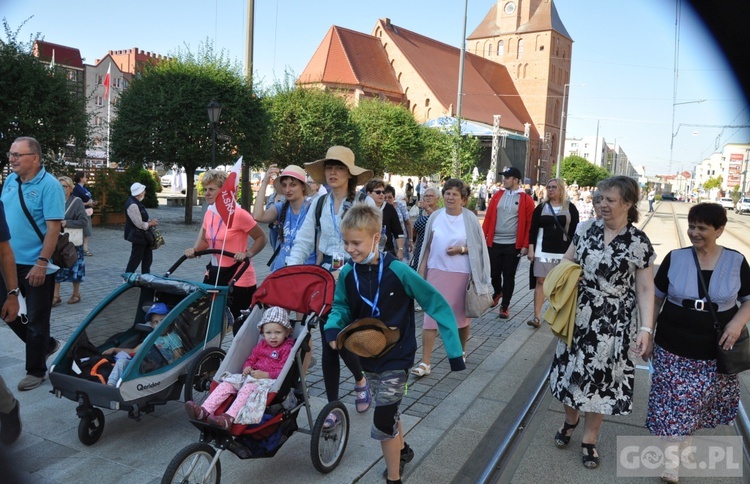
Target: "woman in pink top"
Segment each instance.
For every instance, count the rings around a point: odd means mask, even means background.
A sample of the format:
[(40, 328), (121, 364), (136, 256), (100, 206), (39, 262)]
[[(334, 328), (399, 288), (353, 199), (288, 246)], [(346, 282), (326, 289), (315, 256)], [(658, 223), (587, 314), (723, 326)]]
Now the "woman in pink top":
[[(232, 266), (235, 262), (250, 259), (260, 252), (267, 243), (266, 234), (247, 211), (238, 206), (235, 212), (231, 228), (227, 232), (226, 225), (212, 206), (227, 177), (227, 173), (219, 170), (209, 170), (203, 174), (202, 181), (205, 199), (209, 207), (206, 211), (201, 229), (193, 247), (185, 250), (184, 255), (189, 258), (193, 258), (196, 251), (208, 249), (222, 249), (235, 254), (234, 259), (220, 255), (212, 255), (203, 283), (217, 283), (217, 272), (219, 272), (218, 284), (226, 285), (234, 274), (220, 269)], [(255, 271), (251, 261), (249, 267), (235, 284), (230, 299), (229, 308), (236, 322), (240, 315), (240, 310), (248, 308), (257, 284)], [(239, 330), (241, 323), (233, 327), (234, 335)], [(252, 245), (248, 248), (248, 239), (253, 238)]]

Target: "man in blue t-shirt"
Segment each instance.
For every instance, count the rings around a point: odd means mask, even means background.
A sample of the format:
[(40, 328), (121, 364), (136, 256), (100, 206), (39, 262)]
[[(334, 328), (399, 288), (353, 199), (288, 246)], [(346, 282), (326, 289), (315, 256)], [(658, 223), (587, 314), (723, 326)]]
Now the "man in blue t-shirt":
[[(14, 227), (10, 244), (15, 256), (17, 281), (26, 300), (28, 322), (24, 324), (18, 317), (9, 326), (26, 345), (26, 376), (18, 383), (18, 390), (25, 391), (38, 387), (43, 382), (47, 370), (46, 359), (60, 344), (50, 336), (50, 317), (54, 286), (54, 274), (57, 268), (51, 265), (50, 259), (55, 249), (65, 210), (65, 196), (61, 186), (54, 176), (48, 174), (42, 165), (42, 152), (38, 141), (30, 137), (20, 137), (14, 141), (8, 153), (12, 173), (6, 178), (0, 198), (4, 205), (4, 214), (9, 226)], [(0, 300), (4, 305), (9, 288), (3, 284), (0, 288)]]

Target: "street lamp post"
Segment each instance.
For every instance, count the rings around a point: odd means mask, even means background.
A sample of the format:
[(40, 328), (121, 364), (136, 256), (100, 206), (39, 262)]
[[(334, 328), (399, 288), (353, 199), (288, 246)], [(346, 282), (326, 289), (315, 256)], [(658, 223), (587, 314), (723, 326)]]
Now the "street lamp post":
[(211, 165), (212, 168), (216, 166), (216, 133), (222, 108), (221, 104), (214, 100), (212, 100), (207, 106), (209, 120), (211, 124), (212, 138)]

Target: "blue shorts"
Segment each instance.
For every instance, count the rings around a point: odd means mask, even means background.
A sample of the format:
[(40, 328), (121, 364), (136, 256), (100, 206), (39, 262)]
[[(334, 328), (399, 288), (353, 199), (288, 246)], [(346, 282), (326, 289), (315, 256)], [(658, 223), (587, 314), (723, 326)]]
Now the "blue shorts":
[(406, 391), (407, 370), (390, 370), (379, 373), (365, 372), (375, 408), (371, 433), (372, 438), (379, 441), (390, 440), (398, 435), (398, 426), (400, 414), (399, 405)]

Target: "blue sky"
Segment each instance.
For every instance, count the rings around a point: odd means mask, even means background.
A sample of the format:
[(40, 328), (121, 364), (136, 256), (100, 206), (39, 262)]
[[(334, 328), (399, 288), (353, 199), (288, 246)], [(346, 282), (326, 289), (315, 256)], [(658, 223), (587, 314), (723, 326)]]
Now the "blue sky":
[[(618, 142), (634, 164), (646, 165), (648, 175), (668, 172), (672, 120), (675, 0), (556, 0), (557, 11), (574, 41), (567, 136), (594, 136), (599, 123), (599, 134), (611, 143)], [(47, 41), (79, 48), (87, 64), (105, 56), (108, 50), (136, 48), (167, 55), (186, 45), (193, 49), (208, 38), (233, 59), (244, 60), (247, 0), (130, 1), (121, 3), (81, 0), (1, 0), (3, 15), (13, 30), (33, 15), (21, 31), (21, 40), (39, 31)], [(379, 18), (389, 17), (394, 24), (458, 47), (461, 41), (464, 2), (457, 0), (348, 0), (255, 0), (255, 77), (267, 85), (284, 76), (285, 70), (299, 75), (332, 24), (369, 33)], [(679, 51), (679, 76), (676, 100), (676, 107), (674, 147), (671, 171), (688, 170), (725, 144), (750, 142), (750, 129), (678, 126), (682, 123), (725, 126), (750, 123), (750, 111), (721, 52), (687, 4), (683, 2)], [(467, 35), (478, 25), (495, 0), (469, 0)]]

